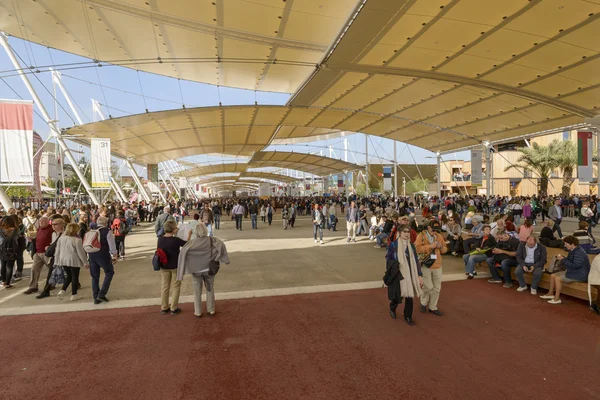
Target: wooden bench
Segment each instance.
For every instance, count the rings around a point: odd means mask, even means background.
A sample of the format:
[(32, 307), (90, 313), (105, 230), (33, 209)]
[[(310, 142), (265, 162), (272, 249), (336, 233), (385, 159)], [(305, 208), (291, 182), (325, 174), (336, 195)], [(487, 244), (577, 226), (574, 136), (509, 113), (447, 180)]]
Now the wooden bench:
[[(567, 295), (585, 300), (588, 300), (588, 284), (581, 282), (572, 282), (574, 283), (563, 284), (561, 294)], [(555, 248), (547, 248), (548, 260), (549, 263), (554, 256), (561, 254), (566, 256), (566, 252), (564, 250)], [(542, 276), (539, 286), (540, 288), (549, 289), (550, 281), (550, 274), (545, 272)], [(532, 274), (526, 272), (524, 275), (525, 282), (530, 285), (532, 281)], [(517, 281), (516, 275), (514, 273), (516, 266), (511, 269), (511, 277), (513, 281)], [(592, 298), (595, 298), (597, 292), (596, 288), (592, 288)], [(486, 262), (482, 263), (479, 263), (479, 267), (485, 264), (485, 268), (487, 272), (489, 269)], [(596, 255), (592, 255), (588, 255), (591, 263)], [(503, 277), (503, 271), (498, 268), (499, 275)]]

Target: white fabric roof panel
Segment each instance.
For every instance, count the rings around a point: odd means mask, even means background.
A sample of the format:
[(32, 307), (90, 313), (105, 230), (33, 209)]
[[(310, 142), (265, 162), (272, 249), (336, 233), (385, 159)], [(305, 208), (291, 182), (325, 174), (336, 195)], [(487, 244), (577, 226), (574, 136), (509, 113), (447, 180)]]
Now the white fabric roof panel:
[[(270, 167), (295, 170), (319, 176), (324, 176), (362, 169), (361, 166), (336, 159), (311, 154), (290, 152), (268, 152), (256, 152), (249, 163), (234, 163), (224, 164), (202, 165), (178, 172), (173, 176), (191, 178), (199, 177), (201, 180), (195, 183), (202, 184), (222, 180), (230, 180), (235, 179), (237, 183), (244, 182), (250, 179), (256, 181), (266, 179), (289, 183), (299, 180), (295, 178), (271, 172), (257, 171), (253, 169)], [(228, 176), (210, 177), (212, 174), (239, 173), (237, 177)]]
[[(583, 0), (564, 1), (552, 0), (512, 0), (483, 3), (479, 0), (445, 0), (434, 2), (423, 0), (368, 0), (321, 67), (292, 98), (288, 105), (299, 107), (317, 107), (337, 110), (321, 123), (328, 128), (362, 132), (403, 141), (435, 151), (464, 147), (464, 143), (476, 144), (483, 140), (504, 139), (526, 132), (551, 129), (580, 122), (598, 113), (600, 98), (597, 86), (600, 81), (600, 44), (597, 39), (600, 32), (600, 4)], [(341, 108), (351, 116), (332, 125)]]
[(255, 154), (247, 165), (252, 168), (274, 167), (283, 168), (287, 168), (304, 172), (319, 176), (326, 176), (332, 174), (337, 174), (348, 171), (354, 171), (362, 168), (361, 166), (336, 159), (311, 154), (290, 152), (263, 151)]
[(306, 0), (296, 1), (266, 0), (201, 0), (51, 0), (19, 1), (17, 10), (14, 0), (0, 0), (0, 30), (46, 46), (104, 62), (125, 66), (147, 72), (205, 83), (256, 90), (292, 93), (314, 70), (356, 6), (358, 0)]
[(218, 153), (249, 157), (269, 144), (335, 136), (344, 131), (365, 133), (408, 142), (433, 151), (448, 150), (487, 140), (509, 138), (518, 134), (558, 128), (596, 115), (600, 106), (600, 3), (583, 0), (511, 0), (482, 2), (478, 0), (331, 0), (280, 1), (276, 0), (194, 2), (190, 0), (90, 0), (84, 3), (77, 0), (19, 2), (20, 13), (14, 13), (14, 1), (0, 0), (0, 10), (7, 11), (0, 20), (0, 30), (52, 47), (138, 69), (196, 81), (254, 89), (290, 92), (297, 90), (287, 106), (220, 107), (167, 111), (115, 119), (73, 128), (68, 133), (112, 138), (114, 152), (146, 163), (199, 154)]

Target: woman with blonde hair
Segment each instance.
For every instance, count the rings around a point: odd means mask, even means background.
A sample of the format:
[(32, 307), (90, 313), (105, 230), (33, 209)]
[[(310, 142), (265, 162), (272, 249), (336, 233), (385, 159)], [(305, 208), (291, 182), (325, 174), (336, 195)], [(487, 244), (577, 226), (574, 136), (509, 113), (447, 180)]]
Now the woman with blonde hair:
[(215, 316), (215, 302), (214, 281), (218, 268), (219, 263), (230, 264), (225, 244), (219, 238), (209, 237), (207, 227), (203, 224), (198, 224), (192, 232), (191, 240), (182, 248), (178, 258), (177, 280), (182, 281), (186, 273), (192, 274), (194, 290), (194, 314), (197, 318), (202, 316), (202, 285), (203, 283), (207, 291), (207, 310), (210, 316)]
[(67, 289), (71, 284), (71, 295), (70, 300), (75, 301), (82, 297), (78, 295), (80, 268), (83, 266), (89, 270), (89, 265), (86, 253), (83, 248), (83, 243), (79, 236), (80, 226), (75, 223), (69, 223), (66, 227), (64, 234), (59, 237), (56, 245), (54, 265), (63, 269), (66, 274), (66, 278), (61, 290), (58, 292), (57, 297), (62, 300)]

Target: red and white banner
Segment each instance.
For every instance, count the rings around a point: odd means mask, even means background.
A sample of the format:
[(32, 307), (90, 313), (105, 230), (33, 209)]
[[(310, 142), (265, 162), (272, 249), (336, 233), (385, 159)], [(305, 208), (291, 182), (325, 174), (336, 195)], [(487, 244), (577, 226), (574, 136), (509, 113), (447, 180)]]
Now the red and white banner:
[(592, 182), (593, 178), (593, 163), (592, 159), (593, 143), (593, 134), (589, 131), (580, 131), (577, 133), (578, 137), (578, 177), (580, 182)]
[(34, 180), (33, 167), (33, 101), (5, 100), (0, 99), (0, 183), (15, 184), (33, 184)]

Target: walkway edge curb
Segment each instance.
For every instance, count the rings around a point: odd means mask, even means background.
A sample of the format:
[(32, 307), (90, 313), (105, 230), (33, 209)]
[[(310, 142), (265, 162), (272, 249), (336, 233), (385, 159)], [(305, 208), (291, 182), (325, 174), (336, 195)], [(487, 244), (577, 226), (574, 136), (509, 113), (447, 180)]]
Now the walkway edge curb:
[[(29, 315), (87, 311), (95, 311), (111, 309), (131, 308), (153, 306), (160, 306), (160, 298), (147, 298), (145, 299), (123, 300), (116, 300), (98, 305), (94, 305), (88, 301), (70, 303), (63, 305), (45, 305), (0, 309), (0, 316), (6, 316)], [(296, 295), (301, 294), (326, 293), (359, 290), (374, 289), (383, 287), (381, 281), (364, 282), (297, 287), (253, 290), (220, 293), (216, 293), (216, 300), (229, 300), (268, 297)], [(465, 279), (464, 274), (456, 274), (443, 275), (443, 282), (461, 280)], [(194, 295), (189, 295), (180, 297), (180, 304), (193, 303), (194, 299)]]

